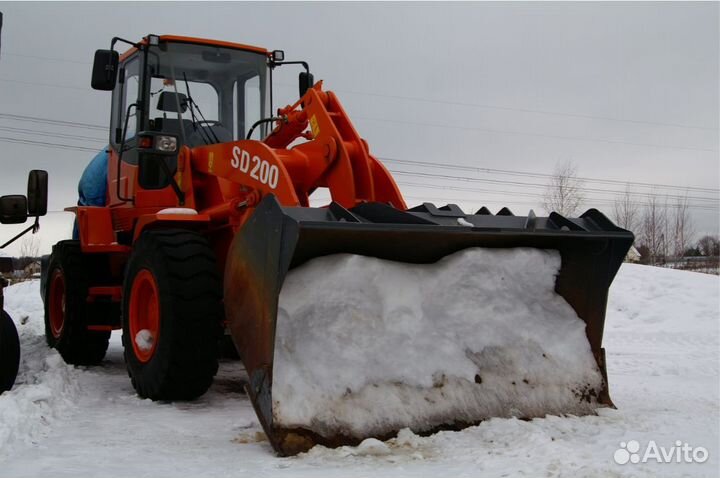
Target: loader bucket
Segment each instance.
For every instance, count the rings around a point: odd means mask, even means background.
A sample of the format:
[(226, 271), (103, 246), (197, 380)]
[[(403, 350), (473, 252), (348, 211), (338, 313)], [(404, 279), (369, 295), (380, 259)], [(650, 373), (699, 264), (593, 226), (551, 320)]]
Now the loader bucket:
[[(317, 443), (327, 446), (354, 445), (371, 436), (385, 440), (407, 425), (418, 433), (429, 433), (442, 429), (458, 429), (475, 424), (487, 416), (472, 414), (427, 421), (412, 425), (397, 421), (385, 427), (375, 428), (366, 435), (320, 426), (279, 423), (275, 413), (278, 402), (273, 396), (273, 371), (279, 298), (288, 272), (316, 258), (336, 254), (352, 254), (411, 264), (433, 264), (452, 254), (471, 248), (516, 250), (522, 248), (558, 251), (562, 262), (554, 282), (554, 292), (564, 299), (584, 323), (584, 329), (601, 385), (578, 400), (592, 401), (593, 406), (613, 406), (608, 393), (604, 351), (602, 340), (608, 289), (634, 239), (632, 233), (617, 227), (596, 209), (590, 209), (578, 218), (567, 218), (553, 212), (547, 217), (536, 217), (532, 211), (526, 216), (515, 216), (505, 208), (494, 216), (484, 208), (474, 214), (464, 214), (455, 204), (439, 208), (427, 203), (406, 211), (400, 211), (381, 203), (366, 203), (349, 210), (334, 203), (325, 208), (281, 207), (273, 196), (266, 196), (234, 239), (228, 254), (224, 285), (226, 315), (232, 336), (249, 376), (247, 392), (272, 446), (280, 455), (292, 455), (307, 450)], [(544, 413), (528, 413), (520, 417), (533, 418)], [(508, 411), (504, 416), (518, 416), (514, 411)]]

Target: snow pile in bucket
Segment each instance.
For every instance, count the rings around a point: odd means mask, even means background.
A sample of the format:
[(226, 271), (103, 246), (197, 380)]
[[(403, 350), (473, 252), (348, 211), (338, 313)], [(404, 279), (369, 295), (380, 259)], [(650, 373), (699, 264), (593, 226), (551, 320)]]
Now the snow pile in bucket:
[(354, 255), (334, 255), (315, 259), (288, 273), (280, 296), (274, 357), (273, 412), (276, 425), (308, 428), (327, 437), (337, 433), (358, 437), (384, 434), (406, 427), (416, 431), (429, 430), (443, 424), (475, 422), (488, 417), (539, 417), (548, 414), (590, 414), (598, 405), (595, 400), (603, 381), (585, 334), (585, 325), (563, 298), (554, 292), (555, 279), (561, 264), (559, 252), (527, 248), (507, 249), (472, 248), (461, 251), (430, 265), (407, 264)]

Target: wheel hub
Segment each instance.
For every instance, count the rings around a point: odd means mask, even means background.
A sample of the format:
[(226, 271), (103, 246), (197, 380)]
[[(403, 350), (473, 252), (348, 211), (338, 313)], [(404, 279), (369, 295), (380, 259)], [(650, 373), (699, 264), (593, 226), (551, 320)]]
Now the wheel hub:
[(129, 304), (129, 324), (130, 338), (135, 356), (142, 363), (148, 362), (153, 356), (158, 344), (160, 323), (160, 308), (158, 287), (153, 275), (148, 269), (143, 269), (134, 278), (131, 290)]

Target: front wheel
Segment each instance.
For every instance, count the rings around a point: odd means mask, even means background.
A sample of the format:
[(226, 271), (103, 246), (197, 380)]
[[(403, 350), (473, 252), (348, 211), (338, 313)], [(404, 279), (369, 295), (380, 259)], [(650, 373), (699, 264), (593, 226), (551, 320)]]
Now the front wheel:
[(45, 330), (46, 340), (49, 346), (58, 350), (66, 363), (77, 365), (96, 365), (102, 362), (108, 347), (110, 332), (88, 330), (92, 311), (87, 301), (92, 263), (91, 259), (83, 254), (78, 241), (61, 241), (54, 246), (48, 263), (47, 276), (47, 283), (45, 287)]
[(222, 288), (213, 251), (204, 237), (194, 232), (183, 230), (146, 231), (136, 243), (127, 267), (123, 290), (123, 342), (127, 367), (134, 388), (141, 397), (156, 400), (187, 400), (196, 398), (208, 390), (218, 369), (218, 346), (223, 318)]

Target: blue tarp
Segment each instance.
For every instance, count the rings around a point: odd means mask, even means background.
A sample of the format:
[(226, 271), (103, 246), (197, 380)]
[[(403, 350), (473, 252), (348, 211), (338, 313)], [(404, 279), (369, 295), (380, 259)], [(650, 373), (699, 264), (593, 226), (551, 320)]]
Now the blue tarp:
[[(78, 205), (83, 206), (106, 206), (108, 161), (109, 159), (108, 147), (106, 147), (95, 156), (84, 170), (78, 185), (78, 195), (79, 193)], [(76, 219), (73, 230), (73, 239), (79, 239), (79, 233)]]
[(85, 206), (106, 206), (108, 161), (109, 157), (107, 146), (94, 157), (85, 169), (79, 182), (78, 189), (79, 196), (78, 205)]

